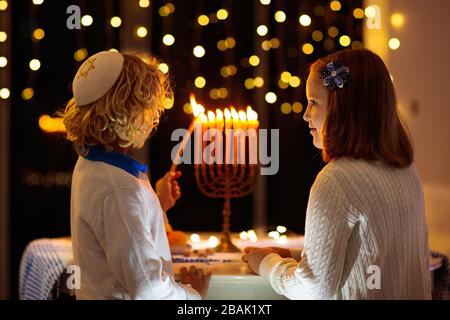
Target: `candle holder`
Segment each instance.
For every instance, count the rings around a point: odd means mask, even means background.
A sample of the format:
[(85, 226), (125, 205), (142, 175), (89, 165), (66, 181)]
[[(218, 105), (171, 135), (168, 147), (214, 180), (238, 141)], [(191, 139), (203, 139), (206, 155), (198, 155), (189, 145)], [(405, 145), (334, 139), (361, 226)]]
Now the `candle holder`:
[(224, 164), (222, 170), (215, 164), (205, 166), (199, 165), (195, 165), (195, 175), (197, 184), (199, 188), (206, 196), (214, 198), (220, 198), (224, 199), (223, 212), (222, 236), (219, 245), (215, 250), (222, 252), (240, 252), (240, 250), (232, 243), (230, 229), (231, 203), (231, 199), (242, 197), (249, 194), (253, 191), (256, 181), (257, 165), (251, 164), (240, 164), (235, 168), (229, 164)]

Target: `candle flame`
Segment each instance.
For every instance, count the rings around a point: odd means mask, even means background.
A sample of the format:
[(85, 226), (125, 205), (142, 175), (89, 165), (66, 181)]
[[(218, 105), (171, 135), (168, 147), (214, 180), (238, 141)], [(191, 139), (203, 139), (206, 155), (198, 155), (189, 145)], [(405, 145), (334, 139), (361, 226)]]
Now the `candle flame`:
[(248, 106), (247, 109), (247, 120), (252, 121), (256, 121), (258, 118), (258, 114), (250, 107), (252, 106)]
[(209, 122), (214, 122), (215, 120), (215, 113), (211, 111), (207, 111), (209, 112), (207, 113)]
[(223, 116), (223, 112), (219, 109), (216, 109), (216, 119), (220, 121), (221, 120), (223, 120), (224, 114)]
[(227, 108), (225, 108), (224, 112), (225, 118), (226, 120), (230, 120), (231, 118), (231, 114), (229, 109)]
[(203, 113), (199, 115), (199, 119), (200, 117), (201, 122), (206, 123), (208, 122), (208, 120), (207, 116)]
[(234, 108), (235, 107), (231, 107), (231, 115), (234, 121), (235, 120), (239, 120), (239, 116), (237, 112)]
[(198, 117), (199, 115), (204, 113), (205, 112), (205, 108), (200, 104), (197, 103), (194, 94), (191, 94), (190, 97), (190, 104), (191, 104), (194, 117)]
[(245, 122), (247, 120), (246, 113), (243, 111), (241, 109), (238, 113), (240, 121), (243, 122)]

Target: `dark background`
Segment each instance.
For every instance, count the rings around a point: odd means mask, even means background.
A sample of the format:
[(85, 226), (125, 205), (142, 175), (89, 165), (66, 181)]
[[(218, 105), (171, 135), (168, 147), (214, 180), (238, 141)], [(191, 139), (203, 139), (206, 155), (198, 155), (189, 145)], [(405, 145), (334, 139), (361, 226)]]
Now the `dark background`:
[[(266, 202), (269, 225), (284, 225), (295, 232), (303, 233), (305, 212), (309, 190), (322, 164), (320, 153), (313, 147), (307, 125), (302, 119), (303, 112), (283, 114), (279, 109), (283, 102), (300, 102), (306, 107), (305, 78), (308, 65), (319, 57), (343, 48), (337, 39), (327, 36), (327, 29), (335, 25), (341, 33), (349, 35), (353, 41), (362, 41), (362, 20), (353, 18), (353, 9), (362, 6), (362, 1), (341, 1), (341, 11), (331, 11), (328, 1), (319, 0), (303, 1), (273, 1), (269, 6), (269, 39), (277, 37), (280, 41), (280, 48), (269, 50), (269, 59), (260, 62), (269, 65), (270, 77), (262, 89), (247, 90), (244, 86), (245, 79), (255, 76), (251, 67), (242, 64), (242, 59), (255, 54), (255, 44), (260, 37), (256, 33), (254, 24), (256, 0), (237, 1), (183, 0), (172, 1), (176, 11), (166, 17), (161, 17), (157, 10), (170, 1), (153, 0), (149, 8), (141, 8), (150, 15), (151, 25), (146, 25), (150, 35), (139, 41), (151, 41), (152, 52), (169, 65), (175, 91), (175, 105), (164, 114), (156, 134), (150, 139), (150, 176), (153, 183), (171, 167), (170, 150), (177, 143), (169, 141), (172, 131), (177, 128), (187, 128), (193, 116), (183, 111), (183, 106), (188, 100), (189, 93), (194, 92), (203, 105), (216, 107), (253, 105), (256, 110), (267, 109), (269, 128), (280, 129), (280, 169), (277, 175), (269, 176)], [(109, 21), (113, 15), (121, 16), (120, 1), (81, 1), (47, 0), (40, 6), (33, 5), (31, 1), (15, 1), (12, 5), (13, 22), (12, 47), (11, 185), (12, 193), (11, 212), (12, 294), (17, 295), (17, 277), (21, 254), (28, 243), (35, 238), (66, 236), (70, 234), (70, 175), (77, 158), (70, 144), (60, 135), (45, 134), (38, 126), (39, 115), (45, 114), (54, 115), (71, 97), (71, 81), (81, 62), (74, 61), (74, 51), (85, 47), (89, 55), (112, 48), (121, 49), (119, 30), (111, 27)], [(183, 230), (220, 231), (222, 201), (208, 198), (202, 195), (196, 185), (192, 165), (182, 165), (182, 197), (169, 214), (173, 228)], [(232, 230), (240, 231), (252, 228), (252, 195), (232, 201)], [(66, 7), (73, 4), (79, 4), (82, 14), (90, 14), (95, 19), (93, 24), (80, 30), (67, 30), (66, 25)], [(202, 27), (196, 21), (200, 14), (212, 14), (221, 8), (228, 9), (229, 17), (225, 20)], [(298, 88), (279, 89), (278, 84), (280, 73), (287, 70), (303, 79)], [(255, 105), (257, 90), (272, 91), (279, 97), (275, 104)], [(235, 48), (222, 52), (217, 49), (217, 41), (234, 36), (236, 43)], [(227, 87), (228, 95), (225, 99), (213, 100), (207, 95), (211, 88)], [(234, 77), (221, 78), (220, 67), (234, 63), (238, 71)], [(194, 58), (191, 48), (200, 43), (208, 53), (201, 59)], [(207, 79), (207, 87), (197, 90), (192, 81), (200, 74)], [(299, 14), (308, 14), (314, 22), (308, 27), (301, 27), (298, 21)], [(167, 33), (174, 35), (176, 40), (172, 47), (162, 45), (162, 36)], [(276, 23), (272, 15), (278, 10), (283, 10), (288, 16), (284, 23)], [(31, 34), (37, 28), (45, 29), (45, 37), (39, 41), (33, 41)], [(33, 87), (34, 97), (25, 101), (20, 94), (25, 87)], [(312, 43), (315, 49), (312, 55), (305, 55), (300, 48), (306, 42)], [(37, 57), (41, 62), (41, 68), (35, 72), (29, 69), (28, 62)], [(315, 29), (324, 32), (324, 40), (316, 42), (310, 36)], [(122, 19), (122, 26), (144, 24), (140, 21)], [(333, 45), (325, 48), (322, 43), (328, 38)], [(131, 6), (138, 6), (138, 1), (126, 1)]]

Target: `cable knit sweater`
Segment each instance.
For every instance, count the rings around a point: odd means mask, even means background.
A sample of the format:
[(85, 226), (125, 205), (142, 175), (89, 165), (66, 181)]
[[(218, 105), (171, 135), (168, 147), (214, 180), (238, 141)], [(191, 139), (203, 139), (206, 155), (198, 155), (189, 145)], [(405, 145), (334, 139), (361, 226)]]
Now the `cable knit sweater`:
[(397, 169), (378, 161), (371, 162), (347, 158), (340, 158), (327, 164), (317, 177), (311, 189), (306, 216), (305, 239), (305, 246), (299, 262), (291, 258), (282, 258), (276, 254), (267, 255), (261, 263), (259, 270), (261, 274), (269, 279), (275, 290), (291, 299), (431, 299), (430, 273), (428, 269), (429, 254), (423, 195), (417, 171), (414, 164), (407, 168)]

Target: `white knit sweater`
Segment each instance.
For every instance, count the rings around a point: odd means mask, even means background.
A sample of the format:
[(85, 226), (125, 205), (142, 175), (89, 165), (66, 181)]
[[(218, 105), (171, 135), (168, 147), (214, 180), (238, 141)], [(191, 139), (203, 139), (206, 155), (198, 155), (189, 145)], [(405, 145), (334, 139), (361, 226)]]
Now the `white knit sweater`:
[(428, 269), (429, 251), (422, 189), (415, 165), (401, 169), (391, 167), (381, 162), (375, 161), (371, 162), (347, 158), (340, 158), (327, 164), (317, 177), (311, 189), (306, 216), (305, 245), (300, 262), (290, 258), (284, 259), (276, 254), (270, 254), (263, 259), (259, 270), (262, 275), (269, 278), (272, 285), (275, 290), (291, 299), (431, 299), (430, 273)]

